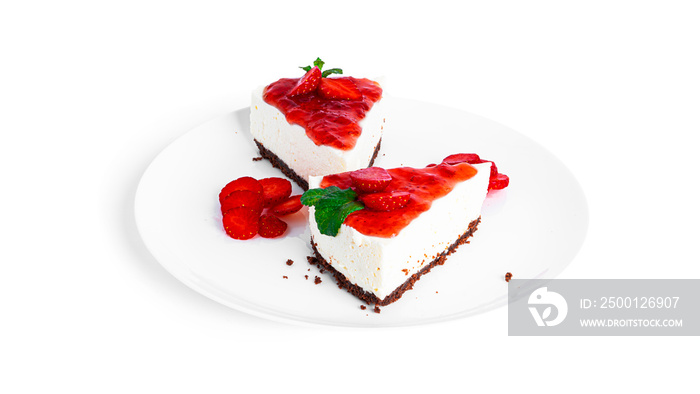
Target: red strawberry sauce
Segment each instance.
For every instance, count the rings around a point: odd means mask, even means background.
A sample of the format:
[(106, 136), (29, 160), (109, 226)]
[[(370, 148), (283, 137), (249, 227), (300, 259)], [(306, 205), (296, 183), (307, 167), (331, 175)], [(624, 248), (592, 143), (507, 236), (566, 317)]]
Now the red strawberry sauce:
[[(364, 209), (352, 213), (344, 220), (345, 224), (368, 236), (372, 236), (389, 238), (395, 236), (414, 219), (429, 209), (433, 201), (448, 194), (457, 184), (473, 177), (478, 171), (467, 163), (452, 165), (443, 163), (432, 167), (418, 169), (407, 167), (388, 169), (392, 179), (385, 192), (396, 191), (406, 191), (412, 194), (406, 207), (387, 212)], [(342, 189), (350, 188), (353, 184), (349, 172), (325, 176), (319, 187), (324, 188), (335, 185)], [(360, 196), (361, 191), (356, 190)]]
[(381, 97), (382, 89), (378, 84), (370, 80), (350, 77), (342, 77), (353, 81), (362, 94), (362, 100), (336, 100), (319, 97), (316, 92), (291, 97), (287, 95), (298, 82), (300, 78), (285, 78), (271, 84), (264, 89), (263, 96), (264, 101), (280, 110), (290, 124), (297, 124), (305, 128), (307, 136), (317, 145), (326, 145), (342, 150), (348, 150), (352, 149), (361, 133), (361, 129), (358, 123)]

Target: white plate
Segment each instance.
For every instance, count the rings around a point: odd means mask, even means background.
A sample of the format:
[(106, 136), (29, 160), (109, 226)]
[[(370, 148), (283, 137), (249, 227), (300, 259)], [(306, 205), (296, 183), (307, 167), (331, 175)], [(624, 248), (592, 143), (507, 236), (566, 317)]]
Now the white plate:
[[(579, 184), (559, 160), (527, 137), (487, 119), (454, 109), (410, 100), (385, 98), (387, 111), (384, 138), (376, 165), (388, 168), (405, 165), (419, 167), (438, 161), (452, 153), (473, 152), (496, 162), (500, 171), (510, 176), (511, 184), (506, 190), (490, 193), (483, 208), (482, 221), (470, 244), (462, 245), (446, 262), (421, 279), (398, 302), (382, 308), (380, 313), (359, 309), (362, 302), (337, 286), (331, 276), (308, 264), (305, 256), (311, 255), (305, 208), (289, 220), (290, 228), (284, 238), (240, 241), (229, 238), (222, 229), (218, 193), (226, 183), (241, 176), (260, 178), (283, 175), (266, 161), (251, 161), (258, 155), (249, 132), (249, 108), (244, 108), (193, 129), (166, 148), (149, 166), (139, 183), (135, 205), (136, 221), (143, 240), (153, 255), (171, 274), (196, 291), (229, 307), (273, 320), (309, 324), (362, 327), (417, 325), (466, 317), (506, 304), (508, 286), (504, 280), (504, 273), (512, 272), (516, 278), (554, 278), (574, 257), (584, 241), (588, 220), (587, 205)], [(321, 276), (322, 284), (314, 284), (314, 276)], [(284, 264), (289, 258), (295, 262), (291, 267)], [(302, 192), (295, 185), (294, 194)]]

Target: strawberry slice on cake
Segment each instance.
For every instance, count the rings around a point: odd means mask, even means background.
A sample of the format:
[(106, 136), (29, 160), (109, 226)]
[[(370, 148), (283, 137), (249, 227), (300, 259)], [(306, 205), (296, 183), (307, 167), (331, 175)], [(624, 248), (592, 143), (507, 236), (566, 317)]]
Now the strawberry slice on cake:
[(284, 78), (255, 90), (252, 95), (250, 119), (251, 133), (261, 155), (304, 189), (308, 189), (308, 177), (356, 170), (371, 166), (379, 151), (384, 124), (384, 116), (381, 102), (383, 90), (378, 83), (368, 79), (336, 76), (343, 71), (337, 68), (323, 70), (324, 62), (317, 58), (312, 66), (301, 67), (306, 72), (301, 78)]

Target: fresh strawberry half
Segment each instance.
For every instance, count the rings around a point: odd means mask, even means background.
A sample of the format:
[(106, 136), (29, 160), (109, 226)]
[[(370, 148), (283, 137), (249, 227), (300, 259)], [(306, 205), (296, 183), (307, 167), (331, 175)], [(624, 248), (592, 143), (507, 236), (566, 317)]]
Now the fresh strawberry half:
[(261, 179), (260, 181), (259, 181), (263, 188), (263, 207), (270, 207), (278, 204), (288, 198), (291, 194), (292, 187), (290, 181), (286, 179), (275, 177)]
[(220, 204), (232, 193), (236, 191), (243, 190), (251, 191), (257, 193), (262, 193), (263, 189), (262, 185), (254, 178), (250, 177), (241, 177), (227, 184), (221, 191), (219, 195)]
[(272, 213), (278, 216), (283, 216), (291, 214), (299, 211), (303, 206), (300, 200), (301, 195), (296, 195), (288, 198), (287, 199), (271, 208)]
[(247, 190), (238, 190), (229, 194), (221, 203), (221, 211), (224, 215), (230, 210), (234, 208), (243, 207), (251, 208), (259, 214), (262, 212), (263, 206), (263, 199), (262, 194)]
[(490, 179), (488, 189), (491, 190), (498, 190), (506, 188), (509, 184), (509, 178), (506, 174), (498, 173), (495, 177)]
[(361, 191), (370, 193), (382, 191), (388, 186), (392, 179), (391, 175), (384, 169), (379, 167), (371, 167), (351, 172), (350, 177), (354, 186)]
[(318, 95), (324, 98), (329, 99), (357, 100), (362, 98), (362, 94), (354, 83), (350, 79), (342, 78), (322, 78), (317, 88)]
[(315, 91), (319, 85), (320, 80), (321, 82), (322, 75), (321, 70), (317, 67), (313, 67), (303, 76), (289, 93), (288, 96), (295, 96), (309, 93)]
[(287, 223), (281, 220), (275, 216), (271, 214), (264, 214), (259, 219), (258, 228), (258, 232), (262, 237), (267, 238), (275, 238), (283, 235), (287, 228)]
[(245, 207), (230, 208), (224, 216), (223, 215), (222, 224), (227, 234), (232, 238), (240, 240), (246, 240), (254, 237), (258, 233), (258, 229), (260, 213), (251, 208)]
[(361, 200), (364, 204), (366, 208), (379, 211), (391, 211), (405, 207), (410, 199), (410, 193), (401, 191), (393, 191), (391, 192), (383, 192), (368, 194), (361, 197)]

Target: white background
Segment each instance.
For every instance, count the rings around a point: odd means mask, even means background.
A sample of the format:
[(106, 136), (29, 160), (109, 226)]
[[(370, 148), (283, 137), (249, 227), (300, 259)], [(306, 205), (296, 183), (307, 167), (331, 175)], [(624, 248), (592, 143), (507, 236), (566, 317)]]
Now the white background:
[(475, 113), (512, 127), (548, 148), (570, 168), (585, 189), (590, 211), (590, 228), (584, 247), (561, 278), (699, 278), (698, 252), (698, 135), (700, 125), (700, 5), (692, 1), (584, 1), (399, 2), (306, 2), (290, 3), (143, 1), (115, 2), (67, 1), (0, 2), (0, 232), (0, 392), (146, 393), (159, 392), (370, 392), (490, 392), (494, 391), (543, 392), (675, 391), (696, 386), (698, 337), (508, 337), (506, 307), (471, 318), (423, 327), (373, 330), (306, 328), (267, 321), (228, 309), (186, 288), (162, 269), (141, 243), (133, 220), (133, 198), (139, 177), (158, 152), (179, 136), (207, 120), (247, 106), (252, 88), (291, 74), (317, 56), (358, 76), (387, 76), (386, 91), (392, 95), (441, 104)]

